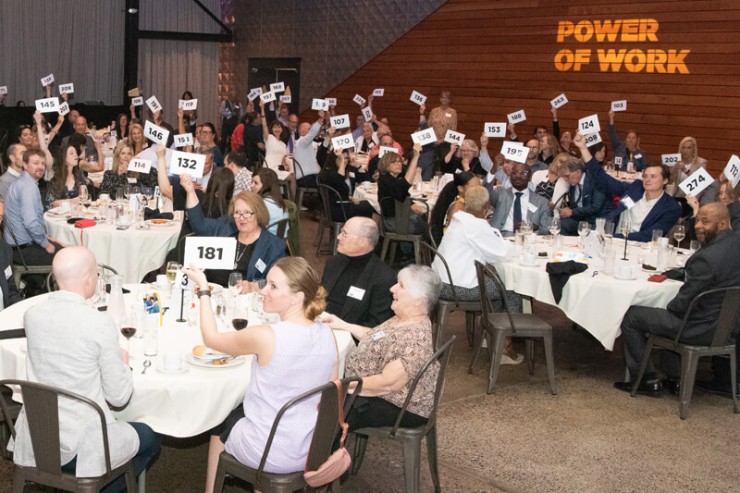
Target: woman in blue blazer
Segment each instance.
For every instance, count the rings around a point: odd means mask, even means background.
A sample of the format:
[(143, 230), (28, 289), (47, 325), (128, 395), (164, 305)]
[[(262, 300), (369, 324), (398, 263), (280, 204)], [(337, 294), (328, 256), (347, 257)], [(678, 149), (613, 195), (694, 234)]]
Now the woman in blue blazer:
[(233, 270), (207, 270), (208, 281), (227, 286), (229, 274), (233, 272), (241, 272), (246, 283), (242, 285), (242, 292), (255, 291), (274, 263), (285, 255), (285, 242), (265, 229), (269, 221), (269, 214), (262, 198), (254, 192), (241, 192), (232, 198), (228, 216), (217, 218), (206, 218), (194, 190), (192, 178), (182, 174), (180, 181), (187, 193), (186, 213), (191, 226), (196, 236), (230, 236), (238, 239)]

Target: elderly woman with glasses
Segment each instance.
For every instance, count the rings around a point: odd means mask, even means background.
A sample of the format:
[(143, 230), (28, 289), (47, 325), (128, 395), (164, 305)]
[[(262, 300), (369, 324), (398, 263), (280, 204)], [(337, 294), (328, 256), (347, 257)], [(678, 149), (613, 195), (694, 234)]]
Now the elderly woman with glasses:
[[(429, 315), (439, 296), (442, 285), (439, 275), (428, 266), (412, 265), (400, 270), (395, 286), (391, 287), (393, 317), (374, 328), (370, 328), (348, 323), (331, 314), (323, 320), (333, 328), (349, 331), (360, 343), (348, 358), (345, 369), (346, 376), (358, 376), (363, 378), (362, 389), (347, 417), (347, 422), (351, 430), (367, 427), (380, 427), (393, 425), (410, 390), (410, 385), (423, 365), (433, 355), (432, 328)], [(438, 368), (436, 364), (422, 378), (402, 419), (401, 426), (408, 427), (420, 426), (426, 423), (434, 405), (434, 395)]]
[(285, 242), (275, 236), (266, 229), (269, 219), (269, 214), (262, 197), (253, 192), (242, 192), (232, 197), (228, 217), (210, 218), (205, 217), (194, 188), (192, 177), (186, 174), (181, 175), (180, 183), (187, 193), (186, 206), (187, 217), (196, 236), (229, 236), (238, 239), (233, 268), (225, 270), (208, 270), (207, 275), (209, 281), (226, 286), (231, 272), (241, 272), (244, 280), (242, 284), (242, 292), (256, 291), (273, 264), (285, 255)]
[(487, 172), (482, 166), (479, 157), (479, 150), (477, 145), (473, 139), (465, 139), (460, 147), (455, 144), (451, 145), (448, 153), (444, 156), (444, 160), (441, 164), (441, 169), (442, 173), (458, 173), (462, 171), (469, 171), (479, 177), (485, 177)]

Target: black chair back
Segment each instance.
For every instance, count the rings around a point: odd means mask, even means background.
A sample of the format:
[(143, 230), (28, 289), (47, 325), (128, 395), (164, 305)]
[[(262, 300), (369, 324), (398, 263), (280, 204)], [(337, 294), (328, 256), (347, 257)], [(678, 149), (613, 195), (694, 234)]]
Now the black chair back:
[(491, 279), (502, 294), (502, 300), (507, 314), (511, 329), (513, 334), (516, 334), (516, 329), (512, 315), (513, 312), (510, 306), (506, 294), (506, 290), (503, 282), (493, 266), (485, 265), (478, 261), (475, 261), (475, 266), (478, 279), (479, 288), (483, 318), (487, 318), (494, 313), (493, 307), (491, 299), (492, 297), (487, 288), (486, 279)]

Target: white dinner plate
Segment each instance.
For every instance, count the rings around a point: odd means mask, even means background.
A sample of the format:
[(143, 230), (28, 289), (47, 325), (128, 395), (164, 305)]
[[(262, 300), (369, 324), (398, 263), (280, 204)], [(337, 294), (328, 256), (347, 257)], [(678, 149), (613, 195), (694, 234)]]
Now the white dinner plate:
[(199, 360), (191, 354), (186, 355), (186, 361), (190, 364), (197, 367), (217, 369), (218, 368), (230, 368), (242, 365), (246, 360), (245, 356), (238, 356), (224, 364), (219, 365), (215, 365), (208, 361), (203, 361)]
[(230, 355), (213, 351), (207, 348), (203, 355), (198, 355), (192, 354), (192, 357), (200, 361), (205, 362), (210, 362), (216, 360), (225, 358), (230, 356)]

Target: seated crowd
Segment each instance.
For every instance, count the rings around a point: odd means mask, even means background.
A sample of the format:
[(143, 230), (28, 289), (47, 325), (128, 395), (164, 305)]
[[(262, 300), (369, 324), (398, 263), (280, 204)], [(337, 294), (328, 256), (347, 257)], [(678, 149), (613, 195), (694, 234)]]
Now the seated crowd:
[[(205, 488), (212, 492), (220, 452), (225, 450), (248, 466), (257, 467), (277, 410), (289, 399), (343, 374), (363, 377), (361, 392), (347, 415), (350, 430), (393, 425), (408, 394), (411, 381), (434, 352), (431, 318), (437, 299), (475, 301), (481, 298), (473, 261), (491, 264), (505, 261), (514, 247), (507, 239), (526, 223), (543, 236), (558, 217), (562, 235), (577, 235), (580, 222), (612, 221), (616, 236), (647, 243), (656, 229), (667, 235), (676, 224), (688, 224), (687, 241), (698, 239), (704, 247), (686, 263), (685, 283), (667, 309), (632, 307), (622, 323), (628, 369), (634, 376), (643, 354), (646, 333), (673, 334), (693, 297), (707, 288), (740, 285), (738, 194), (724, 176), (698, 196), (684, 196), (676, 185), (708, 163), (698, 155), (696, 138), (686, 137), (678, 146), (683, 160), (673, 169), (651, 161), (633, 130), (621, 140), (610, 111), (608, 131), (614, 157), (641, 176), (629, 182), (617, 179), (607, 163), (604, 143), (587, 146), (583, 135), (561, 130), (553, 107), (553, 135), (541, 125), (523, 142), (528, 154), (522, 163), (488, 153), (489, 137), (464, 140), (460, 146), (443, 142), (444, 132), (457, 129), (457, 113), (450, 105), (450, 93), (442, 92), (439, 105), (425, 118), (426, 106), (420, 105), (419, 129), (434, 128), (437, 142), (415, 145), (407, 153), (394, 138), (387, 118), (357, 119), (355, 128), (335, 129), (328, 124), (332, 109), (304, 122), (282, 102), (271, 112), (264, 103), (242, 105), (232, 93), (220, 106), (222, 139), (212, 122), (196, 122), (198, 112), (178, 110), (176, 130), (159, 111), (147, 119), (171, 131), (168, 144), (156, 144), (143, 137), (144, 119), (136, 106), (116, 118), (112, 128), (96, 132), (75, 108), (50, 127), (46, 115), (34, 114), (35, 129), (23, 128), (7, 151), (8, 169), (0, 178), (0, 221), (4, 220), (0, 254), (2, 308), (22, 299), (8, 269), (22, 257), (27, 265), (51, 265), (60, 289), (25, 315), (30, 379), (59, 385), (92, 398), (102, 406), (126, 404), (134, 388), (126, 352), (118, 350), (117, 331), (110, 319), (85, 304), (96, 284), (95, 258), (87, 248), (63, 245), (46, 234), (43, 213), (70, 200), (114, 199), (128, 187), (159, 191), (175, 211), (185, 211), (182, 235), (234, 237), (237, 241), (233, 270), (202, 270), (188, 265), (183, 270), (197, 287), (197, 296), (210, 301), (209, 283), (226, 285), (232, 272), (242, 273), (241, 293), (260, 292), (266, 313), (277, 314), (279, 323), (220, 334), (210, 302), (200, 302), (200, 329), (206, 346), (229, 355), (255, 355), (243, 402), (211, 433)], [(285, 250), (290, 226), (280, 238), (277, 225), (300, 214), (295, 203), (299, 188), (333, 188), (328, 209), (332, 220), (344, 222), (337, 234), (337, 254), (328, 258), (322, 276), (306, 260)], [(264, 470), (272, 473), (303, 470), (316, 419), (316, 401), (305, 401), (280, 429)], [(407, 250), (398, 274), (376, 255), (381, 229), (395, 231), (399, 207), (409, 207), (409, 233), (424, 236), (440, 253), (429, 267), (414, 265)], [(114, 467), (133, 458), (137, 473), (152, 464), (160, 445), (156, 434), (143, 423), (120, 423), (110, 414), (108, 424)], [(90, 455), (97, 441), (75, 424), (82, 418), (71, 410), (65, 418), (63, 468), (80, 476), (100, 473), (99, 458)], [(432, 412), (437, 368), (422, 377), (401, 424), (409, 427), (424, 425)], [(169, 174), (172, 149), (205, 155), (203, 177)], [(436, 174), (451, 174), (441, 188), (434, 208), (410, 199), (413, 185)], [(707, 303), (688, 342), (704, 343), (710, 337), (719, 304)], [(14, 458), (19, 465), (34, 464), (23, 413), (19, 421)], [(358, 344), (342, 369), (331, 329), (348, 331)], [(485, 287), (500, 310), (504, 299), (513, 311), (522, 311), (522, 296), (493, 285)], [(55, 375), (69, 375), (68, 360), (53, 355), (83, 352), (90, 370), (63, 381)], [(378, 209), (353, 193), (364, 182), (377, 183)], [(656, 396), (663, 387), (650, 366), (639, 390)], [(354, 150), (333, 149), (332, 137), (352, 133)], [(502, 364), (518, 364), (524, 359), (507, 340)], [(43, 290), (40, 280), (24, 276), (26, 296)], [(153, 169), (146, 173), (130, 170), (134, 158), (150, 160)], [(193, 133), (193, 146), (176, 147), (172, 135)], [(55, 312), (70, 313), (66, 325), (48, 324)], [(676, 387), (676, 361), (667, 361), (666, 373)], [(509, 140), (519, 140), (514, 125), (509, 126)], [(120, 491), (124, 484), (116, 482), (105, 491)], [(59, 332), (50, 345), (48, 331)]]

